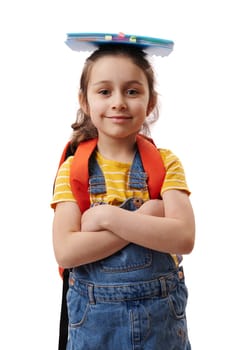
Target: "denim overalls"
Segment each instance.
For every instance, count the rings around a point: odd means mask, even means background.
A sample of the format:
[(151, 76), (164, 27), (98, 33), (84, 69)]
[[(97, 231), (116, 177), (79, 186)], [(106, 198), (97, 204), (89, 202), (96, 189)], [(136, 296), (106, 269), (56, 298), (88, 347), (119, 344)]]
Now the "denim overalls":
[[(67, 350), (190, 350), (191, 348), (188, 338), (185, 312), (187, 299), (187, 289), (185, 285), (182, 267), (177, 268), (172, 257), (168, 254), (155, 251), (134, 244), (130, 244), (123, 249), (109, 257), (99, 261), (74, 268), (70, 271), (69, 286), (67, 297), (67, 302), (69, 321), (69, 332)], [(105, 193), (105, 182), (103, 174), (93, 155), (89, 163), (89, 187), (90, 193)], [(145, 189), (146, 183), (146, 175), (144, 171), (138, 151), (131, 167), (129, 184), (130, 188)], [(130, 198), (120, 206), (127, 210), (136, 210), (142, 202), (140, 198)]]

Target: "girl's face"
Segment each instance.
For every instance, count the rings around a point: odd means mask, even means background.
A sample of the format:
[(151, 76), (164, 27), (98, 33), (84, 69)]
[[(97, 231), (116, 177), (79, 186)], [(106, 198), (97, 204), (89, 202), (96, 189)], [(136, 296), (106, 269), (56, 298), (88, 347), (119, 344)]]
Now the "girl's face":
[(91, 118), (98, 131), (100, 137), (106, 136), (116, 138), (124, 138), (136, 135), (140, 129), (146, 117), (154, 107), (149, 100), (149, 91), (147, 79), (143, 71), (128, 58), (123, 56), (106, 56), (97, 60), (94, 64), (91, 70), (87, 91), (87, 96), (88, 106), (81, 106)]

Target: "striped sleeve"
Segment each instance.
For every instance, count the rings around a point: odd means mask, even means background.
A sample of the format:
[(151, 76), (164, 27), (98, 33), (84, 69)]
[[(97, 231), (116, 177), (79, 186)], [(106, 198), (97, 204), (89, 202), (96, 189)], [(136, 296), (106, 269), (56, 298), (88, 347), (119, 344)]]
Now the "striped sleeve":
[(57, 203), (65, 201), (69, 201), (76, 202), (76, 201), (72, 192), (70, 184), (70, 168), (73, 158), (73, 156), (69, 156), (65, 161), (60, 167), (57, 174), (55, 182), (53, 198), (50, 204), (53, 209), (55, 208)]
[(173, 154), (170, 150), (164, 149), (159, 149), (161, 156), (163, 160), (166, 171), (166, 173), (162, 188), (161, 189), (161, 196), (165, 191), (170, 190), (182, 190), (190, 194), (190, 191), (187, 185), (187, 184), (183, 167), (178, 157)]

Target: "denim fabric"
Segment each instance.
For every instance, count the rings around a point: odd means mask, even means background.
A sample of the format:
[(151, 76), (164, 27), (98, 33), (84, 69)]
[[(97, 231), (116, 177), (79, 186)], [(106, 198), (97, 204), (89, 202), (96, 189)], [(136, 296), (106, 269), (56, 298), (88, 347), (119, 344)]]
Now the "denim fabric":
[[(188, 295), (182, 267), (177, 268), (170, 254), (158, 252), (134, 244), (130, 244), (118, 252), (107, 258), (93, 263), (74, 268), (70, 273), (67, 301), (69, 321), (69, 333), (67, 350), (190, 350), (191, 348), (188, 338), (185, 312)], [(91, 177), (90, 182), (90, 192), (95, 193), (103, 193), (105, 189), (105, 183), (103, 173), (94, 158), (92, 156), (89, 169)], [(145, 189), (146, 175), (143, 170), (139, 154), (137, 152), (130, 173), (130, 181), (129, 186)], [(142, 203), (141, 198), (129, 198), (120, 206), (127, 210), (136, 210)]]
[(100, 167), (95, 158), (95, 152), (94, 152), (89, 162), (89, 177), (90, 175), (89, 182), (89, 191), (90, 193), (95, 194), (106, 193), (106, 189), (104, 176), (102, 171)]

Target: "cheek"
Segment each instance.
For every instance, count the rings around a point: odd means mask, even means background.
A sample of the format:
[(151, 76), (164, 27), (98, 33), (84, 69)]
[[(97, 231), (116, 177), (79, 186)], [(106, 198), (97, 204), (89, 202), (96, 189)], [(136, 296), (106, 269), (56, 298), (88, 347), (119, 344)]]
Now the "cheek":
[(149, 103), (147, 102), (149, 101), (143, 101), (139, 104), (138, 105), (138, 113), (139, 111), (142, 115), (143, 113), (146, 118), (152, 111), (152, 109)]
[(104, 112), (102, 106), (100, 104), (96, 103), (95, 105), (91, 106), (89, 106), (89, 108), (90, 116), (95, 119), (99, 117), (101, 117), (101, 116), (103, 113)]
[(135, 112), (142, 114), (140, 115), (145, 115), (146, 117), (148, 109), (148, 104), (144, 101), (139, 101), (133, 105), (132, 108), (134, 108)]
[(89, 116), (90, 116), (93, 123), (96, 127), (98, 127), (100, 120), (101, 122), (101, 117), (105, 114), (105, 110), (102, 104), (98, 101), (95, 101), (94, 104), (92, 100), (92, 103), (89, 104)]
[(105, 106), (103, 102), (98, 98), (93, 98), (93, 97), (88, 100), (88, 101), (90, 113), (97, 114), (104, 110), (104, 106)]

